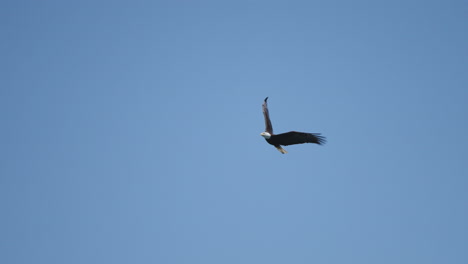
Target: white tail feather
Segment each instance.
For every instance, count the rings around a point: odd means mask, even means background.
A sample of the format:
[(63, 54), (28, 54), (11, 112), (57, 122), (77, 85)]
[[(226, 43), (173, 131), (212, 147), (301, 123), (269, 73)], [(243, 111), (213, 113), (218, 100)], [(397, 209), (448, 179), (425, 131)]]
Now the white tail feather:
[(279, 152), (280, 151), (282, 154), (286, 154), (288, 152), (280, 146), (277, 147), (275, 146)]

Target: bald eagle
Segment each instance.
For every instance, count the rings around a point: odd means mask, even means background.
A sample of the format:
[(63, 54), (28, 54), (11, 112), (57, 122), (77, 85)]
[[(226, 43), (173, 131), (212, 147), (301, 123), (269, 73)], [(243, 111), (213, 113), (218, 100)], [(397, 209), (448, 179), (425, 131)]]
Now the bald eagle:
[(277, 149), (283, 154), (287, 153), (287, 151), (281, 147), (281, 145), (285, 146), (297, 144), (309, 143), (313, 143), (321, 145), (325, 144), (326, 140), (324, 136), (320, 136), (320, 133), (308, 133), (292, 131), (280, 134), (273, 134), (273, 130), (271, 122), (269, 117), (269, 113), (268, 109), (267, 102), (268, 97), (266, 97), (262, 106), (265, 122), (265, 131), (260, 134), (269, 144), (273, 145)]

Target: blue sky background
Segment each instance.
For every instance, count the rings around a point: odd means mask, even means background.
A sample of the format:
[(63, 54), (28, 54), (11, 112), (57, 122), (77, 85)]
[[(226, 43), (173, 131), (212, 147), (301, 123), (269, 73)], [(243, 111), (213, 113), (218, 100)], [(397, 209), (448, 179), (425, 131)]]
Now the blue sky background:
[[(467, 1), (3, 1), (0, 10), (2, 69), (0, 96), (1, 133), (0, 170), (0, 263), (19, 263), (204, 263), (372, 263), (468, 263), (468, 66)], [(260, 104), (267, 95), (275, 132), (297, 131), (320, 132), (329, 140), (324, 147), (310, 144), (285, 147), (290, 153), (282, 155), (259, 135), (265, 128)]]

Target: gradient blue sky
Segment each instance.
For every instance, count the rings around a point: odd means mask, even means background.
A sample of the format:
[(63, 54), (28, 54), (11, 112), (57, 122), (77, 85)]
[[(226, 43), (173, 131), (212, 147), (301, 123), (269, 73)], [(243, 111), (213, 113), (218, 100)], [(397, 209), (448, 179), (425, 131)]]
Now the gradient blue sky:
[[(3, 1), (0, 9), (2, 72), (0, 95), (1, 134), (0, 201), (0, 262), (5, 264), (146, 263), (176, 264), (287, 263), (367, 264), (422, 263), (468, 264), (468, 3), (464, 1)], [(310, 144), (285, 147), (290, 153), (282, 155), (259, 136), (264, 129), (261, 103), (267, 95), (275, 132), (297, 131), (322, 132), (329, 140), (324, 147)]]

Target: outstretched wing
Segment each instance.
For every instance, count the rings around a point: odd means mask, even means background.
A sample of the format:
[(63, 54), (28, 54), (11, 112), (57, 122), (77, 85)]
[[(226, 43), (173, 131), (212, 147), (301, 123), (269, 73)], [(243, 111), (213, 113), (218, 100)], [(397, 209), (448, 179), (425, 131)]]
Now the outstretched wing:
[(271, 140), (280, 145), (286, 145), (284, 146), (290, 145), (308, 143), (313, 143), (318, 144), (320, 145), (325, 144), (326, 140), (325, 137), (321, 136), (320, 137), (320, 133), (308, 133), (292, 131), (290, 132), (284, 133), (272, 136)]
[(268, 97), (266, 97), (262, 106), (263, 110), (264, 117), (265, 121), (265, 131), (273, 135), (273, 130), (271, 122), (269, 117), (269, 113), (268, 109), (267, 102)]

